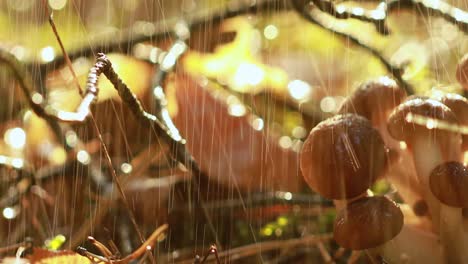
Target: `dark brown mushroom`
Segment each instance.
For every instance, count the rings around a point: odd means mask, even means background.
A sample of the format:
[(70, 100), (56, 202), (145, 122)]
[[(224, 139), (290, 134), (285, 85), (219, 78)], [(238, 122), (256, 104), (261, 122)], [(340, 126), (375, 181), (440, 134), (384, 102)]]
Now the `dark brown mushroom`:
[[(389, 117), (388, 126), (389, 133), (397, 140), (405, 141), (412, 154), (417, 174), (423, 189), (424, 198), (428, 204), (429, 210), (435, 230), (438, 230), (439, 224), (439, 217), (440, 203), (433, 195), (428, 186), (429, 176), (434, 167), (446, 161), (453, 160), (457, 160), (461, 154), (460, 144), (461, 140), (461, 134), (443, 130), (437, 128), (435, 121), (436, 120), (457, 124), (457, 119), (451, 110), (443, 104), (435, 100), (419, 98), (416, 98), (405, 102), (399, 106)], [(427, 119), (427, 122), (419, 123), (412, 120), (418, 118)]]
[(408, 150), (401, 148), (400, 142), (392, 138), (389, 134), (387, 128), (387, 120), (392, 111), (406, 98), (406, 94), (404, 90), (400, 88), (394, 80), (386, 76), (381, 77), (364, 82), (358, 86), (348, 98), (344, 101), (339, 110), (339, 114), (350, 113), (355, 113), (365, 117), (370, 120), (372, 124), (380, 133), (385, 144), (390, 149), (389, 153), (393, 156), (388, 156), (387, 163), (387, 172), (382, 176), (389, 180), (395, 187), (406, 202), (412, 203), (419, 199), (422, 195), (422, 191), (417, 183), (417, 176), (409, 154)]
[(333, 117), (323, 121), (316, 126), (310, 133), (302, 148), (300, 160), (300, 165), (303, 176), (310, 187), (315, 191), (327, 198), (336, 200), (343, 199), (350, 199), (364, 193), (383, 172), (385, 167), (385, 150), (383, 142), (380, 135), (377, 130), (372, 127), (369, 121), (363, 117), (353, 114), (345, 114)]
[(465, 263), (468, 256), (465, 252), (464, 245), (465, 241), (464, 236), (462, 208), (468, 206), (468, 177), (468, 170), (462, 163), (453, 161), (441, 164), (434, 169), (430, 176), (430, 188), (432, 192), (441, 203), (441, 220), (440, 235), (444, 248), (445, 258), (448, 263)]
[(337, 243), (343, 247), (354, 250), (361, 250), (373, 248), (383, 245), (399, 234), (403, 226), (403, 214), (398, 206), (392, 201), (385, 197), (376, 197), (365, 197), (351, 203), (337, 215), (334, 225), (334, 237)]
[[(456, 117), (458, 121), (459, 125), (468, 126), (468, 100), (464, 97), (460, 95), (451, 93), (448, 93), (443, 95), (436, 98), (436, 99), (444, 104), (452, 110)], [(468, 148), (468, 135), (464, 134), (462, 136), (462, 150), (467, 152)]]
[(432, 171), (429, 181), (431, 190), (436, 197), (443, 203), (449, 206), (460, 208), (468, 208), (468, 170), (462, 163), (453, 161), (441, 164)]
[(365, 117), (371, 121), (374, 127), (379, 128), (383, 125), (385, 125), (388, 117), (392, 110), (401, 103), (406, 96), (406, 94), (404, 90), (400, 88), (394, 80), (386, 76), (383, 76), (360, 84), (354, 92), (344, 102), (339, 109), (338, 113), (342, 114), (347, 113), (354, 113)]

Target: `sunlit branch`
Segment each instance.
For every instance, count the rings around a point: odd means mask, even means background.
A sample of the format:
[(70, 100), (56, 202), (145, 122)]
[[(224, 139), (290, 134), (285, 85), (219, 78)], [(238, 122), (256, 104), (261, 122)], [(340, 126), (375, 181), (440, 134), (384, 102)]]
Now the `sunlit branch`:
[[(185, 140), (179, 134), (174, 132), (171, 128), (166, 126), (162, 121), (155, 116), (145, 111), (135, 94), (133, 94), (126, 84), (122, 81), (114, 70), (111, 63), (108, 59), (106, 55), (102, 53), (98, 53), (95, 65), (93, 67), (88, 78), (87, 87), (94, 90), (97, 90), (97, 82), (100, 74), (104, 74), (113, 85), (123, 102), (130, 110), (143, 127), (149, 127), (164, 141), (170, 146), (170, 156), (173, 160), (178, 162), (185, 166), (193, 175), (195, 180), (191, 181), (195, 190), (198, 192), (199, 190), (198, 184), (202, 178), (206, 180), (207, 176), (202, 172), (199, 166), (185, 147)], [(215, 238), (217, 237), (214, 227), (211, 222), (207, 211), (202, 202), (197, 199), (200, 205), (207, 222), (209, 228)]]
[[(323, 0), (311, 0), (320, 10), (329, 14), (339, 19), (345, 19), (352, 18), (367, 22), (370, 22), (374, 24), (378, 32), (385, 35), (390, 33), (385, 21), (389, 14), (395, 11), (400, 10), (416, 9), (417, 10), (428, 16), (442, 17), (447, 21), (457, 26), (463, 32), (468, 33), (468, 13), (443, 1), (437, 0), (392, 0), (385, 2), (381, 2), (376, 9), (369, 10), (359, 7), (346, 7), (342, 5), (335, 5), (333, 1)], [(301, 1), (305, 3), (309, 1)]]
[(118, 92), (125, 105), (129, 108), (132, 113), (143, 127), (151, 127), (163, 140), (169, 144), (172, 144), (176, 146), (176, 153), (170, 153), (173, 154), (181, 154), (183, 155), (172, 157), (191, 170), (199, 171), (198, 166), (185, 148), (185, 140), (164, 125), (162, 121), (157, 118), (156, 116), (145, 111), (135, 94), (133, 94), (126, 84), (122, 81), (114, 70), (110, 61), (104, 53), (99, 53), (96, 60), (96, 64), (92, 68), (88, 77), (87, 87), (93, 90), (97, 90), (97, 84), (100, 74), (104, 74), (113, 85)]
[[(116, 39), (115, 34), (103, 35), (98, 39), (91, 41), (97, 44), (80, 48), (76, 50), (69, 51), (68, 55), (71, 60), (84, 56), (91, 56), (98, 52), (108, 53), (115, 52), (130, 53), (134, 44), (139, 42), (152, 41), (157, 42), (166, 39), (174, 27), (180, 20), (180, 18), (164, 20), (154, 24), (143, 32), (136, 26), (128, 29), (122, 30), (120, 34), (121, 38)], [(196, 12), (193, 14), (187, 14), (186, 20), (193, 31), (204, 27), (218, 24), (226, 19), (249, 13), (260, 13), (271, 10), (273, 8), (278, 11), (288, 9), (289, 7), (284, 0), (258, 0), (253, 4), (249, 3), (233, 4), (215, 10), (211, 10), (207, 12)], [(41, 72), (45, 73), (47, 69), (55, 68), (61, 65), (66, 61), (62, 54), (56, 57), (53, 61), (40, 65)]]
[(346, 32), (340, 30), (336, 28), (330, 24), (326, 25), (314, 16), (310, 8), (314, 8), (314, 6), (306, 5), (308, 6), (303, 6), (303, 1), (299, 0), (293, 0), (292, 2), (296, 11), (306, 20), (313, 24), (318, 26), (344, 38), (361, 47), (379, 60), (383, 64), (387, 71), (391, 73), (398, 82), (403, 89), (409, 94), (414, 94), (413, 89), (410, 84), (405, 81), (402, 76), (403, 70), (399, 67), (393, 65), (383, 56), (381, 52), (365, 43), (356, 37)]
[(351, 18), (360, 20), (365, 22), (369, 22), (373, 24), (378, 32), (383, 35), (387, 35), (390, 34), (390, 30), (386, 24), (386, 15), (385, 10), (386, 6), (385, 3), (381, 3), (377, 8), (373, 10), (369, 10), (359, 7), (347, 7), (343, 5), (335, 5), (332, 1), (326, 0), (312, 0), (315, 6), (317, 6), (320, 10), (329, 14), (338, 19), (346, 19)]
[(391, 13), (393, 11), (404, 9), (414, 9), (426, 13), (427, 15), (434, 16), (442, 17), (447, 21), (457, 26), (462, 31), (465, 33), (468, 33), (468, 12), (462, 10), (449, 4), (446, 2), (438, 0), (391, 0), (387, 2), (387, 13)]
[(155, 72), (153, 82), (153, 92), (152, 94), (154, 114), (164, 125), (169, 130), (170, 130), (173, 137), (179, 140), (181, 139), (179, 132), (172, 120), (167, 109), (167, 101), (163, 86), (169, 72), (171, 72), (175, 66), (179, 58), (187, 51), (188, 47), (185, 41), (190, 37), (190, 32), (188, 26), (184, 21), (180, 21), (175, 27), (175, 32), (178, 38), (170, 48), (162, 60), (157, 71)]
[(46, 99), (39, 93), (34, 91), (31, 76), (26, 68), (14, 55), (7, 51), (2, 49), (0, 52), (0, 61), (8, 65), (12, 72), (27, 100), (29, 105), (35, 114), (45, 119), (53, 128), (57, 126), (56, 121), (71, 122), (83, 122), (89, 113), (89, 107), (97, 95), (98, 90), (87, 89), (84, 98), (78, 107), (76, 112), (70, 112), (57, 109), (50, 105), (46, 105)]
[[(68, 52), (69, 58), (72, 60), (82, 56), (91, 56), (97, 51), (106, 53), (113, 52), (118, 52), (129, 53), (135, 43), (149, 41), (159, 41), (165, 39), (168, 35), (173, 27), (178, 21), (178, 19), (159, 21), (154, 26), (144, 32), (135, 27), (130, 29), (122, 30), (121, 37), (115, 41), (115, 35), (103, 36), (94, 43), (99, 43), (92, 46), (83, 47), (73, 51)], [(274, 7), (275, 11), (287, 10), (291, 7), (282, 0), (259, 0), (252, 4), (246, 4), (235, 6), (231, 5), (214, 11), (199, 13), (188, 17), (187, 21), (193, 29), (201, 28), (205, 25), (215, 25), (221, 22), (225, 19), (249, 13), (260, 13), (270, 10)], [(391, 0), (386, 3), (386, 12), (390, 13), (397, 10), (406, 9), (417, 9), (433, 16), (438, 16), (456, 25), (464, 32), (468, 33), (468, 13), (449, 4), (438, 0)], [(378, 31), (383, 33), (388, 30), (384, 25), (386, 14), (381, 18), (382, 13), (380, 9), (366, 10), (358, 8), (344, 9), (340, 6), (333, 6), (330, 1), (322, 0), (314, 0), (315, 4), (323, 11), (328, 13), (338, 18), (354, 18), (374, 23)], [(40, 65), (41, 72), (45, 73), (47, 69), (54, 68), (61, 65), (65, 62), (65, 57), (62, 55), (56, 57), (53, 61)], [(297, 0), (292, 0), (293, 4)]]

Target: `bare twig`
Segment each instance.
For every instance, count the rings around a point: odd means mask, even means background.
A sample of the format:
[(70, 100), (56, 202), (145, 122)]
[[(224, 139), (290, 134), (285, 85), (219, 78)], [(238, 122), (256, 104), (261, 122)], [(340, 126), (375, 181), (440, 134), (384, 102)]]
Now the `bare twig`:
[[(86, 91), (76, 113), (65, 113), (63, 117), (57, 116), (63, 121), (83, 121), (89, 113), (92, 123), (92, 124), (102, 148), (105, 160), (109, 168), (110, 173), (120, 195), (128, 215), (137, 234), (142, 243), (144, 242), (144, 238), (139, 228), (120, 182), (118, 178), (115, 170), (113, 167), (111, 158), (106, 145), (103, 139), (97, 123), (89, 108), (91, 103), (94, 101), (98, 93), (97, 80), (98, 75), (93, 75), (93, 67), (88, 77), (88, 84), (86, 88)], [(82, 91), (73, 68), (71, 64), (71, 60), (65, 48), (64, 48), (51, 16), (49, 16), (49, 21), (56, 37), (62, 47), (63, 55), (74, 78), (75, 83), (80, 94), (82, 96)], [(45, 12), (48, 13), (48, 9), (45, 5)], [(63, 119), (70, 116), (71, 120)], [(43, 4), (47, 4), (45, 0), (43, 0)]]
[[(149, 127), (164, 141), (170, 146), (170, 156), (173, 160), (178, 162), (185, 166), (193, 175), (195, 179), (191, 181), (193, 187), (198, 193), (200, 189), (198, 185), (201, 179), (207, 179), (207, 176), (203, 173), (198, 165), (185, 146), (185, 140), (179, 134), (165, 124), (155, 116), (145, 111), (137, 97), (119, 77), (114, 70), (111, 63), (104, 53), (98, 53), (95, 65), (91, 70), (88, 80), (87, 87), (96, 90), (99, 75), (103, 73), (113, 85), (124, 103), (130, 110), (143, 127)], [(199, 203), (205, 217), (206, 223), (216, 239), (217, 241), (217, 236), (213, 225), (209, 217), (208, 212), (202, 202)], [(199, 199), (198, 200), (202, 198), (198, 195)], [(120, 189), (119, 185), (116, 186)]]
[[(85, 248), (81, 247), (76, 248), (78, 253), (90, 259), (95, 258), (106, 263), (121, 264), (126, 264), (133, 260), (137, 259), (147, 252), (149, 252), (157, 241), (164, 233), (168, 229), (168, 225), (164, 224), (156, 229), (149, 238), (144, 241), (140, 247), (133, 252), (127, 256), (121, 259), (112, 259), (112, 257), (105, 257), (90, 253)], [(102, 243), (95, 241), (104, 247), (100, 250), (104, 250), (106, 253), (111, 253)]]
[(81, 95), (83, 91), (82, 90), (79, 84), (78, 79), (73, 69), (72, 64), (70, 58), (66, 55), (67, 53), (64, 46), (59, 34), (58, 33), (55, 23), (53, 19), (53, 14), (49, 12), (48, 4), (46, 0), (42, 0), (43, 6), (44, 6), (44, 10), (48, 18), (49, 23), (53, 31), (57, 41), (61, 49), (63, 56), (64, 54), (65, 61), (73, 77), (74, 82), (80, 94)]
[[(293, 247), (301, 245), (315, 245), (320, 242), (324, 242), (329, 241), (333, 238), (333, 234), (324, 234), (322, 235), (307, 235), (303, 237), (286, 240), (282, 240), (261, 242), (256, 243), (234, 248), (220, 252), (218, 252), (218, 256), (220, 259), (229, 258), (230, 261), (243, 258), (263, 252), (266, 252), (283, 248), (288, 247)], [(181, 264), (192, 264), (192, 260), (188, 260), (184, 261), (176, 262), (174, 263)]]
[(200, 263), (202, 264), (205, 263), (205, 262), (209, 256), (213, 254), (215, 256), (216, 262), (217, 264), (221, 264), (218, 254), (218, 251), (216, 245), (211, 245), (209, 249), (205, 255), (203, 259)]

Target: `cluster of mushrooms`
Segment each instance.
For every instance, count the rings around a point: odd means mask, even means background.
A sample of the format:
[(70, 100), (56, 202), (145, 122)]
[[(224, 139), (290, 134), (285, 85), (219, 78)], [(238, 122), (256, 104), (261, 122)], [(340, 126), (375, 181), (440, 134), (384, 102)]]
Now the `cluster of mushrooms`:
[[(468, 170), (463, 162), (464, 154), (468, 149), (468, 137), (460, 132), (462, 127), (468, 125), (468, 100), (463, 96), (447, 93), (434, 93), (429, 96), (409, 96), (389, 77), (381, 77), (362, 84), (345, 100), (337, 115), (321, 122), (311, 131), (302, 148), (300, 162), (302, 174), (310, 188), (334, 202), (338, 213), (334, 225), (334, 239), (342, 247), (354, 250), (364, 250), (371, 259), (392, 263), (468, 263), (468, 218), (464, 217), (462, 209), (468, 207)], [(399, 205), (386, 196), (376, 196), (368, 189), (380, 178), (386, 178), (394, 187), (405, 204)], [(457, 79), (464, 89), (468, 91), (468, 54), (460, 62), (457, 68)]]

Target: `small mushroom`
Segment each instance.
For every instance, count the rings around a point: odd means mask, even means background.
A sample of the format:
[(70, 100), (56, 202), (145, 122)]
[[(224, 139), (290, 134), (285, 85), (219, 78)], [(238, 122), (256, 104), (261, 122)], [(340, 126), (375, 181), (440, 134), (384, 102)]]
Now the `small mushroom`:
[(384, 263), (425, 263), (438, 264), (443, 263), (442, 259), (440, 246), (437, 241), (437, 237), (430, 233), (422, 231), (409, 225), (403, 225), (403, 214), (399, 207), (392, 201), (385, 197), (374, 196), (362, 198), (351, 203), (337, 215), (334, 226), (334, 237), (337, 243), (343, 247), (355, 250), (366, 250), (370, 256), (379, 256), (383, 258)]
[[(460, 125), (468, 126), (468, 100), (464, 97), (460, 95), (451, 93), (448, 93), (441, 96), (434, 98), (436, 99), (444, 104), (451, 109), (451, 110), (455, 115)], [(462, 136), (462, 151), (468, 151), (468, 135), (464, 134)]]
[(458, 81), (461, 85), (462, 87), (465, 91), (468, 90), (468, 54), (465, 54), (459, 62), (457, 66), (456, 73), (456, 77)]
[(406, 94), (404, 90), (400, 88), (394, 80), (386, 76), (383, 76), (360, 84), (357, 88), (344, 102), (339, 109), (338, 113), (342, 114), (347, 113), (354, 113), (362, 116), (370, 120), (373, 126), (378, 129), (381, 134), (386, 145), (392, 148), (398, 147), (398, 143), (388, 135), (386, 124), (388, 117), (395, 107), (396, 107), (403, 101), (406, 96)]
[(385, 150), (383, 142), (380, 135), (377, 130), (373, 128), (368, 120), (363, 117), (353, 114), (346, 114), (333, 117), (323, 121), (316, 126), (310, 133), (301, 150), (300, 163), (301, 170), (304, 178), (310, 187), (315, 191), (327, 198), (337, 200), (354, 198), (364, 193), (383, 172), (385, 164)]
[(387, 198), (382, 196), (375, 196), (373, 197), (365, 197), (348, 204), (346, 208), (341, 211), (336, 217), (334, 225), (334, 237), (337, 243), (343, 247), (355, 250), (361, 250), (373, 248), (383, 245), (399, 234), (403, 226), (403, 214), (398, 206), (393, 202)]
[(430, 190), (428, 181), (431, 172), (437, 165), (449, 160), (458, 160), (461, 154), (461, 137), (459, 133), (441, 130), (437, 128), (434, 124), (429, 122), (424, 126), (413, 123), (407, 116), (414, 115), (448, 122), (457, 123), (457, 119), (451, 110), (443, 104), (437, 101), (430, 99), (416, 98), (405, 102), (399, 106), (390, 116), (388, 122), (388, 129), (391, 136), (398, 140), (405, 141), (413, 155), (413, 159), (418, 177), (423, 189), (424, 198), (427, 202), (435, 231), (439, 228), (439, 220), (440, 203), (434, 196)]
[(447, 162), (437, 166), (432, 172), (429, 181), (431, 191), (441, 203), (441, 221), (440, 234), (442, 242), (447, 241), (447, 243), (444, 243), (445, 257), (447, 263), (464, 263), (468, 260), (464, 248), (464, 236), (463, 223), (462, 208), (468, 207), (468, 170), (461, 162)]
[(389, 135), (387, 128), (387, 120), (392, 111), (406, 98), (406, 94), (404, 90), (400, 88), (394, 80), (386, 76), (383, 76), (360, 84), (341, 106), (338, 112), (341, 114), (348, 113), (355, 113), (369, 119), (374, 127), (379, 131), (386, 146), (390, 149), (389, 154), (393, 154), (393, 157), (389, 155), (387, 162), (388, 170), (383, 177), (388, 178), (395, 187), (406, 202), (411, 204), (420, 199), (422, 195), (422, 191), (417, 183), (417, 176), (411, 159), (407, 150), (400, 147), (400, 143)]

